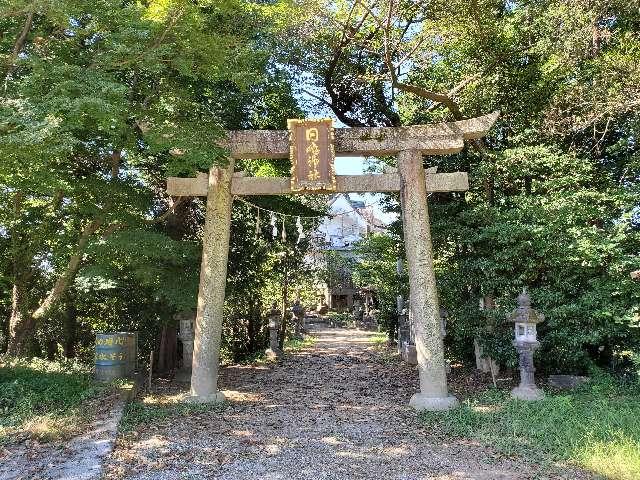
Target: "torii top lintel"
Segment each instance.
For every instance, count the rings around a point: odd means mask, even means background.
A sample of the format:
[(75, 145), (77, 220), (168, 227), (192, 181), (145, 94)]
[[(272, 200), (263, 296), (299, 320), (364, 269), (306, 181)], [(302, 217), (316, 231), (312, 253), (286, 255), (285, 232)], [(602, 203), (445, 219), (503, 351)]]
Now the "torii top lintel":
[[(444, 155), (461, 151), (465, 140), (483, 138), (499, 117), (499, 111), (483, 116), (455, 122), (399, 127), (368, 127), (335, 129), (334, 147), (336, 156), (372, 156), (393, 155), (403, 151), (418, 151), (424, 155)], [(290, 177), (245, 177), (242, 171), (234, 174), (231, 183), (231, 194), (236, 195), (272, 195), (349, 192), (396, 192), (400, 190), (401, 181), (398, 173), (355, 175), (336, 175), (335, 186), (331, 191), (312, 190), (292, 191)], [(229, 149), (231, 157), (237, 159), (264, 158), (288, 158), (290, 153), (289, 131), (250, 130), (246, 131), (229, 131), (227, 139), (221, 144)], [(209, 189), (209, 173), (200, 173), (194, 178), (168, 177), (167, 182), (167, 193), (172, 196), (207, 196)], [(469, 186), (467, 172), (442, 173), (424, 172), (427, 192), (467, 191)]]
[[(416, 150), (425, 155), (442, 155), (456, 153), (463, 149), (465, 140), (481, 138), (486, 135), (499, 116), (499, 111), (490, 114), (470, 119), (452, 122), (445, 122), (428, 125), (418, 125), (398, 127), (360, 127), (335, 129), (335, 152), (337, 156), (375, 156), (394, 155), (403, 150)], [(227, 138), (220, 144), (230, 151), (231, 157), (238, 159), (265, 158), (289, 158), (289, 132), (285, 130), (242, 130), (240, 131), (228, 131)]]

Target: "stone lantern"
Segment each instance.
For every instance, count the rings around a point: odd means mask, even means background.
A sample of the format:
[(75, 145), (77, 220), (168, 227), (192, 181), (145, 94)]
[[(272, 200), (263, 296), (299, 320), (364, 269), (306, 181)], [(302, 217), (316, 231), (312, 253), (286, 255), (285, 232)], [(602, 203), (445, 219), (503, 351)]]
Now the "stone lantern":
[(305, 309), (301, 304), (299, 296), (294, 303), (291, 309), (294, 318), (295, 338), (301, 339), (305, 330), (304, 320), (305, 314)]
[(179, 324), (179, 330), (178, 337), (182, 344), (182, 367), (176, 374), (177, 381), (186, 381), (190, 380), (193, 357), (194, 341), (195, 334), (194, 330), (194, 326), (196, 315), (195, 311), (186, 311), (175, 314), (174, 318)]
[(443, 339), (446, 335), (447, 323), (449, 316), (448, 312), (444, 307), (440, 307), (439, 314), (441, 326), (441, 336)]
[(399, 301), (398, 315), (398, 328), (397, 343), (398, 353), (402, 356), (404, 356), (405, 345), (409, 343), (411, 338), (410, 331), (410, 326), (408, 318), (408, 313), (407, 309), (402, 306)]
[(537, 332), (536, 325), (544, 321), (544, 315), (538, 312), (531, 307), (531, 299), (524, 289), (517, 299), (518, 307), (509, 315), (508, 319), (515, 324), (515, 338), (513, 343), (519, 355), (520, 385), (512, 390), (511, 396), (523, 400), (538, 400), (543, 398), (544, 394), (542, 390), (536, 387), (534, 375), (535, 371), (533, 357), (535, 352), (539, 346), (537, 339)]
[(280, 321), (281, 313), (277, 306), (278, 305), (274, 302), (267, 315), (268, 319), (269, 339), (269, 347), (265, 353), (268, 358), (273, 359), (282, 357), (283, 353), (279, 346)]

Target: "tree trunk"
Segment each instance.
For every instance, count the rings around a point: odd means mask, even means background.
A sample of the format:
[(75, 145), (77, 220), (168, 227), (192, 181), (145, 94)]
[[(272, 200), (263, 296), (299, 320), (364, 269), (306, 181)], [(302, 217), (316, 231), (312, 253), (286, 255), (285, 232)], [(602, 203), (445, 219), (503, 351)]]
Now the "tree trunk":
[(65, 269), (57, 278), (52, 289), (32, 315), (34, 319), (39, 320), (46, 316), (54, 305), (62, 298), (73, 281), (82, 263), (83, 256), (91, 236), (102, 226), (102, 219), (95, 219), (85, 226), (79, 238), (78, 245), (75, 252), (71, 256)]
[(65, 358), (75, 358), (75, 350), (77, 338), (77, 310), (72, 300), (68, 298), (64, 315), (64, 344), (63, 346)]
[(156, 369), (155, 370), (159, 373), (164, 373), (173, 369), (176, 367), (177, 353), (177, 339), (176, 328), (171, 326), (163, 326), (161, 333), (160, 344), (158, 350)]
[[(481, 346), (478, 337), (474, 341), (474, 350), (476, 361), (476, 368), (482, 372), (495, 374), (499, 373), (500, 365), (490, 356), (485, 354)], [(491, 295), (485, 295), (482, 300), (483, 310), (490, 310), (495, 309), (495, 298)], [(486, 331), (490, 334), (493, 330), (491, 325), (486, 325)]]
[(27, 356), (33, 353), (35, 349), (35, 336), (36, 324), (34, 319), (29, 310), (26, 282), (23, 279), (17, 278), (13, 286), (12, 295), (12, 305), (11, 314), (9, 322), (9, 331), (8, 354), (15, 356)]
[[(28, 288), (27, 281), (28, 274), (22, 265), (29, 265), (32, 260), (16, 262), (14, 266), (14, 286), (12, 296), (12, 311), (10, 319), (8, 354), (16, 356), (23, 356), (33, 353), (36, 344), (35, 339), (36, 322), (41, 320), (47, 316), (53, 307), (63, 296), (67, 291), (81, 265), (83, 255), (90, 238), (102, 224), (102, 220), (96, 219), (88, 224), (82, 231), (76, 250), (71, 256), (65, 269), (57, 278), (52, 289), (42, 301), (37, 309), (31, 312), (27, 292)], [(15, 211), (19, 212), (19, 206), (16, 199)], [(14, 241), (19, 243), (19, 240), (14, 232)], [(19, 251), (16, 246), (14, 252)]]
[(15, 41), (12, 53), (8, 59), (5, 75), (5, 80), (8, 80), (16, 68), (16, 61), (24, 47), (30, 30), (32, 26), (34, 16), (36, 9), (36, 2), (34, 1), (27, 12), (27, 16), (20, 33)]
[(52, 361), (54, 361), (58, 352), (58, 344), (56, 340), (52, 338), (45, 340), (46, 356), (47, 360)]
[(285, 262), (284, 279), (283, 278), (282, 296), (282, 319), (280, 331), (279, 344), (280, 349), (284, 349), (284, 345), (287, 328), (288, 310), (287, 312), (288, 300), (288, 282), (286, 264)]
[(260, 332), (261, 326), (261, 314), (260, 316), (261, 309), (260, 300), (256, 300), (251, 302), (249, 314), (248, 333), (248, 338), (249, 350), (251, 354), (259, 350), (263, 345), (259, 345), (258, 336)]

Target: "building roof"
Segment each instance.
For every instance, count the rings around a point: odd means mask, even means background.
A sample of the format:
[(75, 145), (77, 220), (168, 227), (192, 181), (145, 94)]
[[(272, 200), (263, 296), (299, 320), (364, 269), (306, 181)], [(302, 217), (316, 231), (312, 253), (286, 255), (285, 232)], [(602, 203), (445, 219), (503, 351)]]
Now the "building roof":
[(327, 205), (331, 207), (335, 201), (341, 197), (347, 201), (355, 213), (364, 219), (371, 226), (381, 229), (386, 229), (387, 225), (382, 220), (377, 217), (372, 209), (366, 205), (364, 201), (351, 198), (351, 196), (347, 193), (339, 193), (332, 196)]
[(371, 205), (367, 206), (363, 201), (351, 198), (348, 194), (340, 193), (331, 197), (328, 203), (330, 213), (317, 228), (314, 236), (321, 242), (317, 245), (324, 250), (333, 250), (348, 251), (352, 249), (354, 244), (371, 233), (379, 233), (387, 230), (387, 225), (377, 217)]

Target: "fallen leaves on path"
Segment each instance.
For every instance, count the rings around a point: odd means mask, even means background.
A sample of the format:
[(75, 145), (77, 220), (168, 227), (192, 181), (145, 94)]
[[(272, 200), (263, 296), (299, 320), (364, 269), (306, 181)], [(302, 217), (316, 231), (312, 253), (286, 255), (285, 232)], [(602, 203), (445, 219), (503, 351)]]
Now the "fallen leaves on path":
[[(331, 329), (318, 324), (312, 332), (316, 339), (314, 345), (296, 352), (269, 367), (228, 366), (221, 370), (220, 388), (228, 393), (229, 402), (221, 409), (151, 421), (120, 438), (110, 463), (107, 479), (168, 480), (204, 478), (226, 480), (310, 479), (314, 480), (365, 479), (377, 478), (406, 480), (515, 479), (542, 478), (532, 465), (503, 458), (483, 447), (466, 442), (443, 438), (425, 429), (407, 403), (418, 385), (417, 370), (370, 342), (371, 333), (357, 330)], [(187, 385), (168, 381), (157, 383), (155, 397), (172, 396), (186, 390)], [(575, 472), (559, 473), (552, 478), (575, 478)]]

